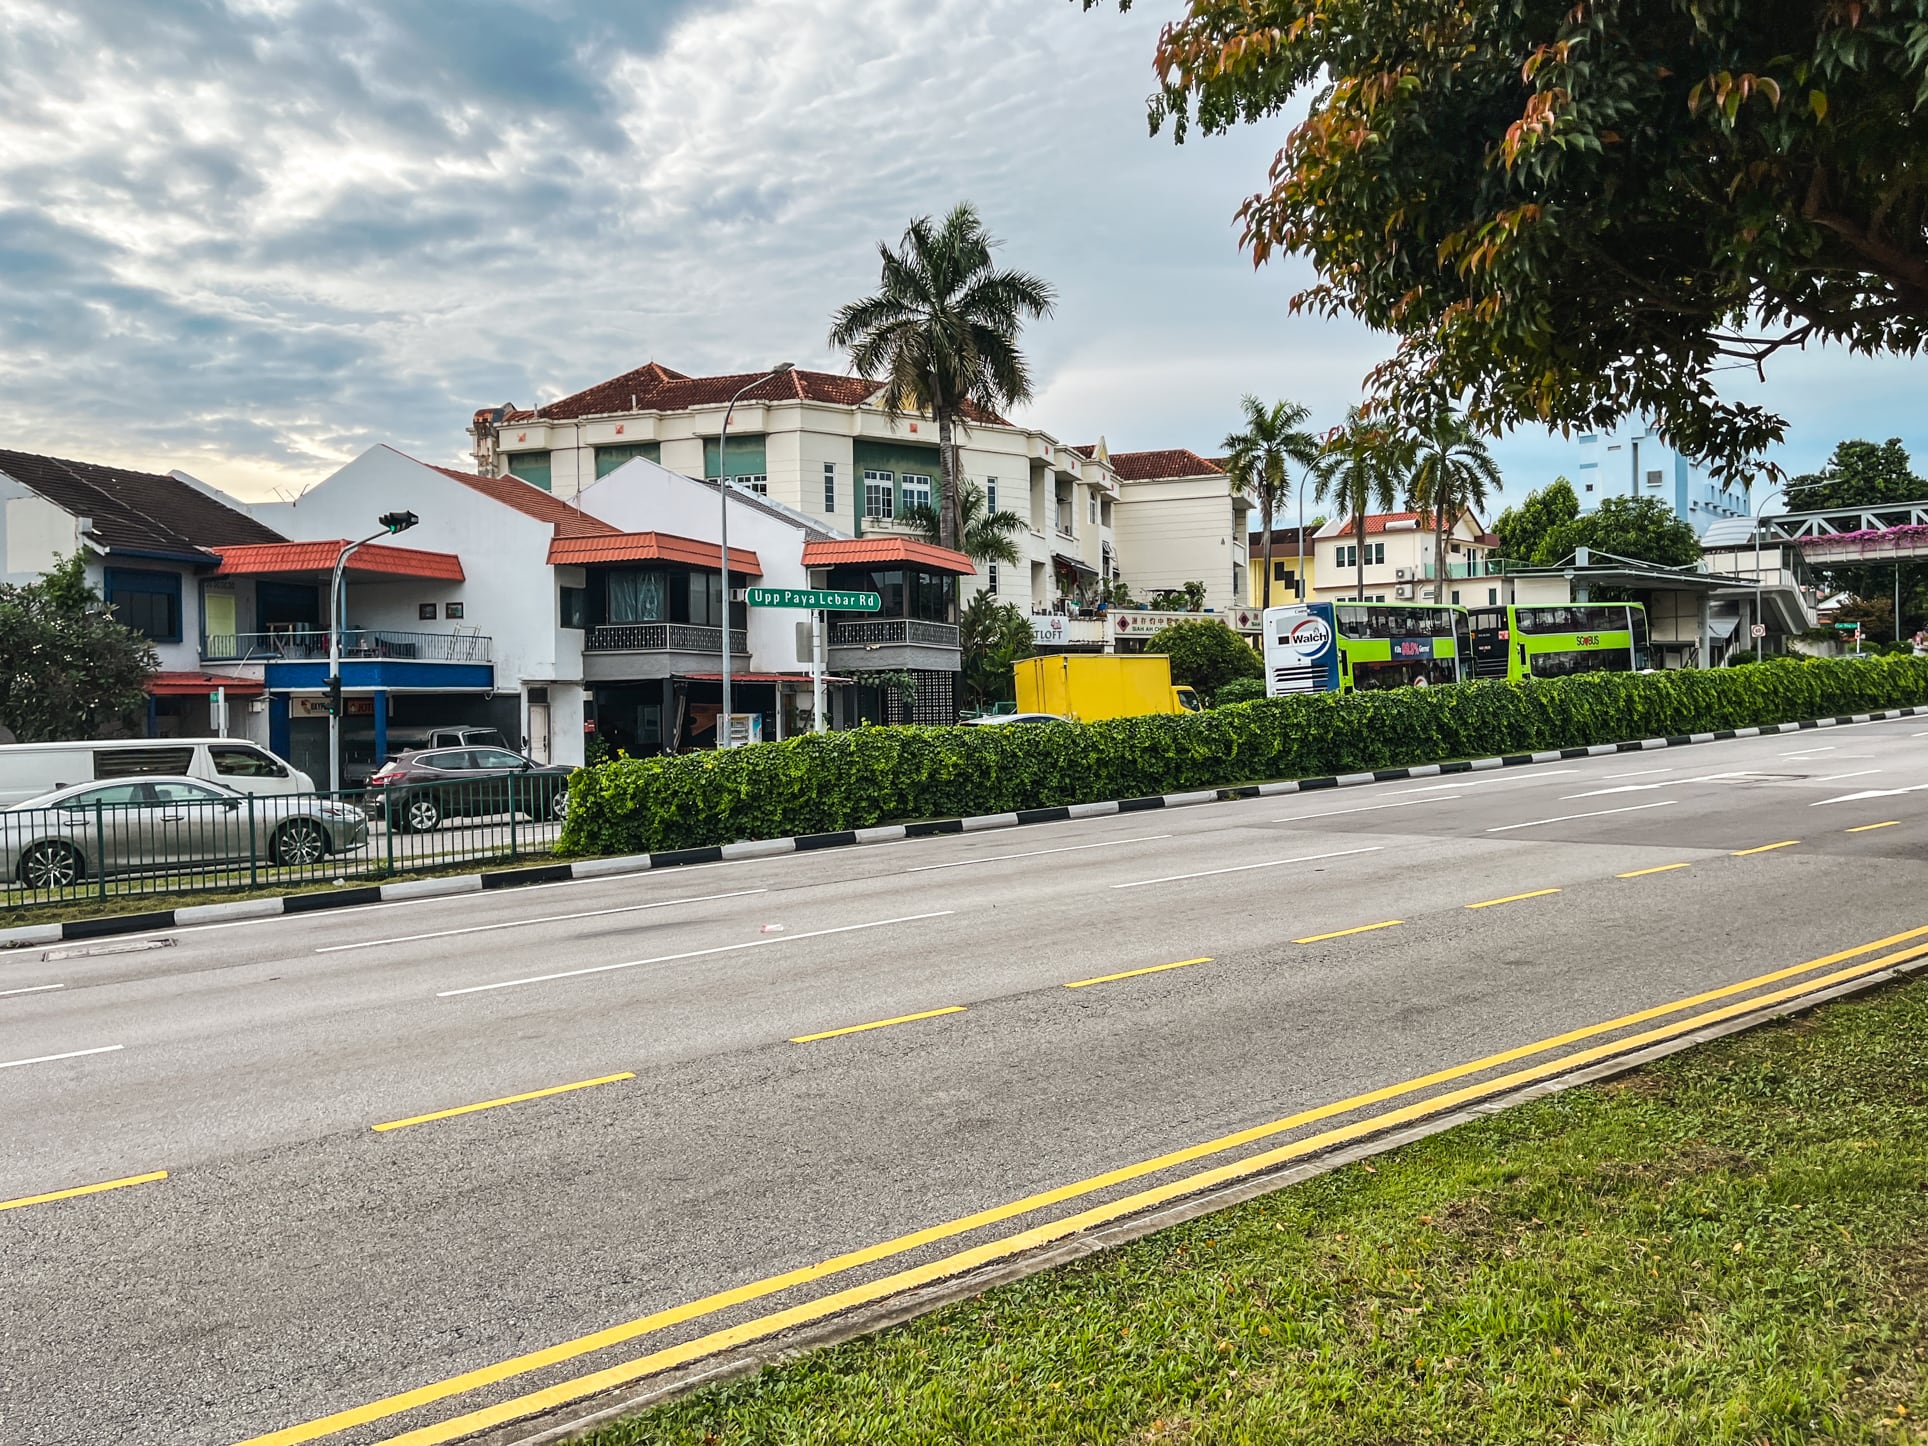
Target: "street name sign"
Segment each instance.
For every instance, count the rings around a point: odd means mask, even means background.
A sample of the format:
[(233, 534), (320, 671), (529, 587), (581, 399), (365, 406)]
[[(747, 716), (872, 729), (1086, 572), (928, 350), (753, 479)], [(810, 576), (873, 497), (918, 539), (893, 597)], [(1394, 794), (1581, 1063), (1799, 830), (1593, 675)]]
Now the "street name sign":
[(881, 595), (874, 592), (809, 589), (749, 588), (746, 592), (746, 601), (751, 606), (868, 613), (878, 612), (881, 608)]

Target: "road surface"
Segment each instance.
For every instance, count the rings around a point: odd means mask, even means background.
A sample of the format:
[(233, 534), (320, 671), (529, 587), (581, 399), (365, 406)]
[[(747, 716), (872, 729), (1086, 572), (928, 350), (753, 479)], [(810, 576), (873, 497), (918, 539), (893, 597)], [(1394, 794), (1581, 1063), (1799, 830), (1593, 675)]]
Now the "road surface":
[[(1625, 1037), (1634, 1024), (1546, 1045), (1557, 1036), (1785, 970), (1720, 997), (1750, 999), (1928, 939), (1928, 729), (1902, 721), (210, 927), (0, 954), (0, 1440), (19, 1446), (450, 1439), (437, 1423), (1310, 1136), (1393, 1102), (1496, 1075), (1495, 1053), (1542, 1062)], [(782, 1274), (847, 1255), (809, 1280)]]

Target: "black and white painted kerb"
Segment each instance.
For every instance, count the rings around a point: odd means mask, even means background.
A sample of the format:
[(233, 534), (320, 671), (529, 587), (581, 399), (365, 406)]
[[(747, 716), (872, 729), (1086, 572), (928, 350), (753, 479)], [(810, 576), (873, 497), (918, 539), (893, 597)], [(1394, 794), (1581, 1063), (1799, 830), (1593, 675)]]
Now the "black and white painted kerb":
[(596, 858), (447, 877), (428, 878), (19, 927), (0, 931), (0, 950), (222, 922), (227, 922), (555, 882), (605, 878), (685, 865), (774, 857), (793, 853), (995, 829), (1402, 780), (1426, 778), (1928, 715), (1928, 707), (1910, 707), (1871, 713), (1461, 761), (1137, 798), (1028, 809), (991, 815), (933, 820), (628, 856)]

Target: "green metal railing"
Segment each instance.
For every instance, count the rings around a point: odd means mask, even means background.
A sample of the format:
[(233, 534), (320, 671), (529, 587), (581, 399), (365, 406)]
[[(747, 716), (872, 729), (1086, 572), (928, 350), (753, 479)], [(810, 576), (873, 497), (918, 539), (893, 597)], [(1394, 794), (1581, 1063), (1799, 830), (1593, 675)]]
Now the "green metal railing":
[(0, 910), (213, 892), (274, 891), (319, 884), (379, 881), (410, 874), (454, 871), (480, 864), (503, 864), (553, 853), (568, 802), (563, 775), (510, 775), (474, 781), (421, 783), (332, 794), (255, 794), (226, 799), (172, 780), (116, 779), (65, 806), (0, 809)]

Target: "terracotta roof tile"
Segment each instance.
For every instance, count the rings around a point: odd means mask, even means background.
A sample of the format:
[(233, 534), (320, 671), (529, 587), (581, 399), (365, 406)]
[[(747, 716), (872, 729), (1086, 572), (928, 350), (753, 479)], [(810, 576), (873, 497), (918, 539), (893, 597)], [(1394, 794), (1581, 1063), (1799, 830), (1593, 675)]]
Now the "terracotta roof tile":
[[(666, 561), (694, 567), (714, 569), (719, 560), (719, 547), (713, 544), (657, 531), (583, 537), (558, 537), (550, 543), (547, 561), (552, 565), (577, 565), (632, 561)], [(749, 549), (731, 548), (731, 571), (760, 577), (763, 573), (758, 555)]]
[[(331, 572), (346, 540), (222, 546), (213, 549), (222, 559), (213, 576), (309, 574)], [(351, 576), (386, 576), (433, 580), (462, 581), (466, 579), (460, 559), (456, 554), (378, 544), (365, 544), (350, 557), (348, 572)]]
[(1113, 452), (1110, 456), (1111, 466), (1121, 480), (1131, 481), (1223, 475), (1223, 469), (1211, 461), (1187, 449), (1166, 449), (1140, 452)]
[(498, 502), (537, 520), (552, 524), (557, 537), (581, 537), (618, 534), (619, 529), (514, 476), (491, 477), (463, 472), (429, 463), (422, 463), (438, 472)]
[[(570, 395), (531, 409), (512, 409), (496, 424), (494, 407), (475, 412), (476, 424), (507, 425), (529, 421), (564, 420), (652, 411), (673, 412), (696, 407), (723, 405), (762, 374), (758, 372), (692, 378), (653, 362)], [(865, 378), (793, 368), (788, 372), (767, 378), (744, 395), (747, 402), (812, 401), (845, 406), (860, 406), (875, 397), (883, 384)], [(997, 414), (968, 405), (963, 410), (971, 420), (986, 424), (1010, 425)]]
[(913, 565), (936, 571), (967, 575), (977, 572), (974, 563), (966, 556), (929, 543), (903, 538), (879, 537), (807, 542), (803, 551), (803, 563), (808, 568), (869, 564)]

